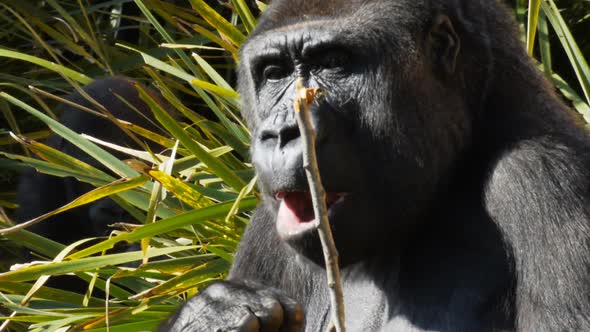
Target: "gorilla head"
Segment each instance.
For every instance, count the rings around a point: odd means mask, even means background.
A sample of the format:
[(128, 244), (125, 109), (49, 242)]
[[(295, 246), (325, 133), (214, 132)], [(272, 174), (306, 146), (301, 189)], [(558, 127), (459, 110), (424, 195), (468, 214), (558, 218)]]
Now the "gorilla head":
[[(68, 244), (83, 238), (101, 236), (107, 236), (113, 229), (107, 226), (118, 222), (129, 222), (133, 220), (129, 214), (111, 199), (107, 198), (61, 213), (31, 227), (32, 231), (64, 244)], [(30, 169), (21, 176), (17, 196), (19, 207), (15, 212), (14, 220), (23, 222), (61, 207), (93, 189), (92, 185), (81, 182), (71, 177), (61, 178), (36, 172), (34, 169)], [(161, 132), (152, 116), (150, 108), (140, 97), (136, 86), (138, 82), (122, 77), (111, 77), (97, 80), (84, 87), (84, 92), (111, 113), (114, 117), (137, 125), (157, 133)], [(144, 149), (144, 146), (140, 146), (109, 119), (99, 117), (68, 104), (63, 104), (61, 110), (60, 122), (75, 132), (88, 135), (107, 142), (134, 149)], [(77, 146), (58, 135), (54, 134), (47, 141), (48, 145), (69, 155), (104, 171), (109, 172), (106, 167), (81, 150)], [(78, 91), (66, 96), (68, 102), (95, 110), (95, 105)], [(146, 92), (167, 109), (172, 108), (156, 90), (146, 88)], [(111, 153), (120, 158), (129, 158), (128, 155), (116, 151)], [(147, 143), (153, 151), (160, 148), (155, 144)]]
[(301, 141), (293, 110), (296, 80), (301, 76), (309, 87), (319, 87), (325, 95), (313, 108), (311, 114), (317, 134), (317, 153), (335, 239), (344, 263), (379, 252), (375, 244), (405, 238), (409, 223), (418, 223), (465, 147), (471, 134), (472, 109), (468, 105), (482, 95), (473, 96), (465, 83), (475, 84), (469, 57), (460, 52), (461, 44), (450, 18), (442, 14), (431, 15), (431, 10), (421, 1), (303, 1), (296, 3), (281, 1), (272, 7), (242, 49), (239, 86), (243, 100), (243, 111), (252, 131), (252, 159), (258, 174), (266, 208), (278, 215), (277, 228), (283, 238), (308, 255), (321, 253), (316, 241), (310, 241), (313, 213), (302, 163)]

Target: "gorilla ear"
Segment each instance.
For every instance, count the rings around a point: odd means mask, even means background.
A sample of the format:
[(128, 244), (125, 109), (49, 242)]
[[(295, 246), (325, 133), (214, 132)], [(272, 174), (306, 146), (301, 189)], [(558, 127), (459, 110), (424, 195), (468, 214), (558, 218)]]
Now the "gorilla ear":
[(451, 74), (455, 72), (457, 58), (460, 48), (460, 40), (449, 17), (445, 15), (440, 14), (435, 17), (428, 37), (431, 55), (434, 64), (442, 67), (447, 74)]

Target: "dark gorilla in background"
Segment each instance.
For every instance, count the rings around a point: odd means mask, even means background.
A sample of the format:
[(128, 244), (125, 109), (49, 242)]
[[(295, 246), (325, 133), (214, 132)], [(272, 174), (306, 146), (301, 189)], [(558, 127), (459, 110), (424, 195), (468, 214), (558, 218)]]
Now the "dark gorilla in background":
[(252, 156), (264, 198), (246, 230), (227, 281), (213, 284), (194, 297), (162, 326), (161, 331), (325, 331), (329, 321), (329, 299), (319, 241), (310, 227), (313, 214), (302, 165), (301, 142), (292, 109), (297, 77), (302, 77), (309, 87), (320, 87), (326, 95), (311, 111), (318, 138), (317, 151), (329, 207), (329, 215), (341, 260), (348, 331), (590, 331), (590, 279), (589, 220), (590, 144), (588, 136), (523, 50), (516, 26), (506, 9), (493, 0), (274, 0), (241, 50), (239, 87), (243, 100), (243, 112), (252, 133)]
[[(32, 226), (29, 230), (66, 245), (83, 238), (101, 236), (107, 236), (111, 230), (108, 225), (118, 222), (133, 222), (132, 217), (110, 199), (103, 199), (57, 215)], [(72, 178), (61, 178), (39, 173), (31, 169), (21, 176), (17, 196), (18, 207), (14, 219), (19, 222), (26, 221), (61, 207), (95, 187)], [(136, 124), (152, 131), (159, 132), (150, 118), (154, 118), (147, 104), (142, 101), (134, 84), (139, 84), (127, 78), (116, 77), (98, 80), (85, 87), (84, 91), (111, 112), (114, 117)], [(83, 133), (121, 146), (144, 150), (110, 120), (96, 116), (70, 105), (63, 104), (61, 111), (60, 122), (77, 133)], [(100, 169), (107, 170), (102, 165), (70, 142), (55, 134), (48, 139), (48, 145)], [(77, 91), (65, 98), (71, 102), (96, 110), (95, 106)], [(147, 89), (153, 98), (168, 108), (166, 101), (155, 90)], [(119, 158), (130, 159), (128, 155), (110, 151)], [(133, 105), (134, 109), (128, 105)]]

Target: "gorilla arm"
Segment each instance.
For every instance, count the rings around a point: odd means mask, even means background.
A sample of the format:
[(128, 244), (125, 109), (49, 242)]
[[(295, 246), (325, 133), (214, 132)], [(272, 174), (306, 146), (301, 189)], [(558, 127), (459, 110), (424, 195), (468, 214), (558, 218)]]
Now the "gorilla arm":
[(157, 330), (163, 332), (206, 331), (202, 328), (207, 327), (207, 331), (225, 330), (256, 331), (304, 331), (304, 314), (302, 306), (278, 288), (293, 287), (295, 283), (287, 268), (289, 255), (276, 234), (273, 219), (263, 211), (265, 206), (259, 206), (243, 237), (237, 252), (227, 281), (215, 283), (200, 291), (199, 295), (192, 298)]
[(515, 305), (517, 309), (516, 324), (521, 331), (590, 331), (590, 303), (588, 297), (590, 290), (588, 236), (590, 232), (590, 213), (587, 199), (590, 183), (590, 149), (578, 147), (574, 150), (570, 142), (563, 144), (549, 136), (520, 142), (504, 154), (493, 169), (485, 193), (485, 202), (490, 215), (502, 230), (510, 249), (516, 275)]

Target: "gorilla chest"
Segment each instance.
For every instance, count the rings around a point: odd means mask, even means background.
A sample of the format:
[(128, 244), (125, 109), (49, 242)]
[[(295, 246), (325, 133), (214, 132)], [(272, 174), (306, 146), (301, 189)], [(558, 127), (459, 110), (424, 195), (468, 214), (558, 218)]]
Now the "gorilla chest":
[[(472, 292), (457, 291), (454, 295), (454, 299), (449, 302), (442, 302), (426, 304), (420, 301), (404, 300), (399, 291), (394, 290), (386, 292), (369, 281), (359, 281), (351, 282), (343, 281), (347, 331), (358, 332), (372, 331), (397, 332), (448, 331), (496, 331), (476, 314), (478, 305), (466, 299), (474, 296)], [(307, 332), (325, 331), (329, 325), (330, 315), (329, 310), (330, 306), (327, 291), (323, 288), (321, 296), (314, 296), (308, 306), (306, 312), (307, 319), (306, 328)], [(436, 290), (430, 288), (431, 295), (436, 297)]]
[[(383, 329), (389, 317), (388, 310), (389, 306), (386, 294), (371, 282), (367, 281), (353, 282), (344, 282), (343, 286), (344, 290), (344, 299), (347, 331), (379, 331)], [(325, 331), (328, 325), (330, 318), (330, 306), (327, 291), (322, 289), (322, 293), (326, 296), (314, 296), (306, 311), (307, 322), (306, 327), (306, 331)]]

